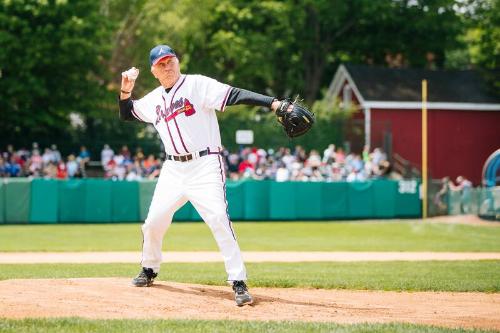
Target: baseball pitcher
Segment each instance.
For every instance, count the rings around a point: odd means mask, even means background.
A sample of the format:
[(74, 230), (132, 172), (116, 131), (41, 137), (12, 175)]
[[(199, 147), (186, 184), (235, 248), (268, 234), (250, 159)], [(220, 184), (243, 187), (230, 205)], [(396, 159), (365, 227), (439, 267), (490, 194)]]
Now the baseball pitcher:
[(149, 60), (152, 75), (159, 81), (159, 86), (140, 99), (131, 98), (139, 70), (133, 67), (122, 73), (121, 88), (119, 101), (120, 119), (138, 121), (152, 124), (159, 134), (165, 148), (166, 156), (154, 193), (147, 217), (142, 227), (143, 236), (142, 269), (132, 282), (137, 287), (150, 286), (159, 272), (162, 259), (161, 253), (163, 237), (171, 223), (174, 213), (189, 200), (209, 227), (217, 243), (223, 258), (229, 282), (234, 290), (236, 304), (240, 306), (254, 302), (246, 286), (247, 276), (241, 253), (228, 212), (225, 184), (225, 175), (221, 150), (221, 140), (216, 111), (224, 112), (227, 106), (241, 104), (268, 107), (276, 113), (278, 121), (282, 124), (288, 136), (295, 137), (308, 131), (314, 123), (314, 115), (306, 109), (289, 100), (280, 101), (276, 98), (233, 87), (202, 75), (188, 75), (180, 73), (179, 60), (172, 48), (167, 45), (157, 45), (150, 52)]

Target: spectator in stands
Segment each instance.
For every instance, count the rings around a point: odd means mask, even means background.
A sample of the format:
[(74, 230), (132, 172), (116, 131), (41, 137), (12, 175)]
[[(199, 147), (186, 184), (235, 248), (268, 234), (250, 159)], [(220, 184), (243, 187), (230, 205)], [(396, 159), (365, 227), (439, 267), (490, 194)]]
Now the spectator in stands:
[(141, 147), (137, 147), (136, 150), (135, 157), (134, 155), (134, 160), (137, 159), (141, 162), (144, 160), (145, 156), (143, 151)]
[(369, 146), (367, 145), (365, 145), (363, 149), (362, 155), (362, 159), (364, 163), (371, 161), (371, 157), (369, 151)]
[(79, 164), (79, 168), (83, 177), (86, 177), (86, 170), (87, 166), (90, 161), (90, 154), (85, 146), (81, 146), (80, 148), (80, 152), (76, 160)]
[(254, 172), (252, 176), (253, 179), (258, 180), (263, 180), (267, 178), (267, 168), (266, 159), (264, 158), (260, 158), (258, 162)]
[(8, 153), (10, 154), (10, 159), (8, 163), (6, 163), (5, 170), (7, 177), (19, 177), (21, 174), (21, 166), (17, 161), (15, 154)]
[(335, 155), (335, 161), (341, 165), (343, 165), (345, 162), (345, 154), (342, 148), (340, 147), (338, 147), (336, 152)]
[(285, 148), (281, 157), (281, 161), (286, 165), (284, 166), (288, 169), (291, 169), (292, 163), (296, 161), (296, 157), (295, 156), (291, 154), (291, 152), (289, 148)]
[(126, 167), (127, 171), (127, 174), (125, 179), (128, 181), (137, 181), (142, 180), (143, 176), (143, 169), (142, 169), (139, 157), (136, 155), (134, 163), (132, 164), (129, 163)]
[(361, 155), (356, 154), (352, 154), (352, 159), (350, 160), (350, 164), (352, 168), (356, 173), (360, 174), (364, 174), (364, 168), (363, 161), (360, 156)]
[(312, 168), (313, 167), (319, 168), (320, 167), (322, 162), (319, 154), (318, 151), (313, 149), (310, 153), (308, 159), (307, 157), (305, 165)]
[(302, 163), (304, 163), (307, 159), (307, 155), (305, 150), (302, 146), (298, 145), (295, 148), (293, 156), (294, 156), (295, 160), (299, 161)]
[(0, 156), (0, 177), (7, 177), (7, 173), (5, 160), (4, 160), (3, 156)]
[(237, 180), (239, 177), (239, 170), (240, 158), (238, 154), (234, 153), (230, 153), (228, 156), (227, 161), (227, 170), (229, 175), (229, 179), (233, 180)]
[(66, 165), (67, 173), (68, 177), (71, 178), (77, 178), (81, 177), (81, 173), (79, 171), (79, 165), (74, 155), (72, 154), (71, 153), (68, 157)]
[(145, 175), (149, 179), (154, 179), (158, 177), (160, 173), (162, 164), (161, 160), (158, 158), (154, 158), (154, 155), (153, 158), (153, 165), (148, 171)]
[(248, 153), (246, 158), (247, 160), (251, 165), (253, 170), (257, 169), (256, 168), (259, 157), (257, 153), (257, 149), (256, 148), (252, 148)]
[(5, 161), (10, 161), (12, 155), (15, 153), (13, 145), (9, 144), (7, 147), (6, 151), (3, 153), (3, 157)]
[(126, 162), (127, 161), (132, 161), (132, 157), (129, 149), (127, 145), (123, 145), (121, 149), (120, 154)]
[(153, 154), (148, 155), (148, 158), (143, 161), (142, 165), (144, 169), (144, 173), (147, 175), (151, 174), (157, 166), (156, 165), (156, 160)]
[(276, 172), (276, 175), (275, 180), (278, 182), (290, 181), (290, 173), (284, 162), (281, 162)]
[(239, 165), (238, 170), (240, 177), (246, 178), (247, 177), (251, 177), (254, 171), (254, 166), (248, 159), (244, 159)]
[(61, 159), (57, 165), (57, 169), (56, 176), (57, 179), (67, 179), (68, 175), (68, 172), (67, 167), (64, 161)]
[(264, 171), (265, 175), (265, 179), (269, 179), (273, 180), (276, 178), (276, 174), (278, 167), (278, 163), (274, 156), (273, 155), (274, 151), (272, 149), (268, 150), (268, 155), (264, 163), (268, 166), (266, 168)]
[(113, 159), (114, 155), (114, 151), (112, 150), (108, 144), (104, 144), (103, 148), (101, 151), (101, 164), (104, 170), (106, 167), (109, 161)]
[(117, 165), (116, 160), (116, 156), (119, 156), (117, 155), (116, 155), (105, 164), (107, 165), (104, 165), (104, 178), (109, 179), (110, 179), (113, 177), (114, 173), (114, 169), (116, 166)]
[(52, 156), (51, 161), (55, 163), (59, 163), (61, 160), (62, 159), (61, 154), (57, 148), (58, 147), (54, 144), (52, 144), (51, 147), (51, 152)]
[(445, 177), (441, 179), (441, 187), (437, 193), (435, 195), (433, 200), (436, 207), (437, 207), (437, 211), (439, 215), (446, 215), (448, 212), (448, 198), (450, 187), (450, 182), (451, 182), (449, 177)]
[(287, 167), (286, 163), (285, 166), (289, 172), (289, 179), (293, 181), (302, 181), (304, 176), (302, 171), (304, 167), (304, 165), (302, 162), (295, 160)]
[(454, 190), (461, 191), (461, 212), (465, 214), (467, 214), (471, 213), (472, 187), (473, 189), (472, 182), (462, 176), (458, 176), (456, 179), (457, 186), (454, 187)]
[(119, 155), (115, 155), (113, 159), (114, 163), (113, 162), (113, 167), (111, 171), (111, 179), (116, 180), (124, 180), (126, 176), (127, 170), (127, 161), (124, 156), (120, 153)]
[(45, 148), (44, 152), (42, 156), (43, 167), (45, 167), (52, 162), (53, 162), (53, 155), (51, 150), (49, 149), (51, 148)]
[(44, 166), (43, 173), (45, 179), (55, 179), (57, 175), (57, 167), (53, 162), (49, 162), (48, 164)]
[(40, 177), (43, 169), (43, 160), (41, 155), (40, 154), (38, 149), (33, 149), (31, 158), (29, 160), (29, 165), (28, 170), (30, 175), (34, 177)]
[(28, 161), (30, 157), (30, 151), (26, 149), (23, 147), (17, 151), (17, 154), (19, 157), (23, 162), (23, 166), (24, 168), (24, 163)]
[(372, 160), (374, 164), (378, 165), (382, 164), (380, 163), (387, 160), (387, 157), (385, 153), (382, 148), (375, 148), (372, 154)]
[(326, 164), (330, 164), (334, 162), (335, 160), (335, 145), (333, 144), (329, 144), (329, 146), (325, 149), (323, 153), (323, 157), (322, 162)]
[(335, 163), (332, 164), (331, 168), (331, 172), (330, 179), (328, 180), (335, 181), (342, 181), (344, 177), (343, 172), (341, 171), (345, 170), (340, 167), (340, 164), (335, 162)]
[(325, 178), (321, 172), (319, 167), (315, 166), (312, 167), (312, 172), (310, 177), (309, 178), (310, 181), (316, 181), (314, 182), (324, 181), (325, 179)]

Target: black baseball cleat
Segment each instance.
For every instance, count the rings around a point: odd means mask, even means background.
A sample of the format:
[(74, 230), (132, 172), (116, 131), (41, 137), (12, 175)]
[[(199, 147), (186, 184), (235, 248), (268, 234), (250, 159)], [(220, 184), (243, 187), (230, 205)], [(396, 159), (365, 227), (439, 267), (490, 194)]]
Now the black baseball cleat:
[(232, 289), (234, 290), (235, 294), (235, 299), (237, 306), (242, 306), (247, 304), (251, 304), (253, 303), (253, 299), (251, 295), (249, 294), (248, 289), (244, 281), (233, 281)]
[(154, 280), (157, 276), (157, 273), (154, 273), (153, 269), (149, 268), (142, 268), (142, 271), (132, 280), (132, 284), (137, 287), (148, 287), (152, 285)]

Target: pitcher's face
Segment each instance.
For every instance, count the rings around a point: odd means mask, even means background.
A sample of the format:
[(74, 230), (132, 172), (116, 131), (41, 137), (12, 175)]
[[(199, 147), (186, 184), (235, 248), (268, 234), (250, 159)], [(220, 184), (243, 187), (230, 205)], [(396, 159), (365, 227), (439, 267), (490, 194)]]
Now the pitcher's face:
[(180, 70), (179, 61), (177, 57), (167, 57), (162, 59), (157, 63), (151, 67), (151, 71), (155, 78), (158, 79), (164, 88), (170, 88), (176, 83), (180, 76)]

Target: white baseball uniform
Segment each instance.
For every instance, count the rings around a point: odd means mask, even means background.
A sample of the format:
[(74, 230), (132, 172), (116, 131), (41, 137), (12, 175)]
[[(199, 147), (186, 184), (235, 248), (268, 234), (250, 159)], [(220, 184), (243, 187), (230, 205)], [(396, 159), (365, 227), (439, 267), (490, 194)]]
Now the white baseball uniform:
[(167, 157), (162, 168), (145, 223), (142, 227), (144, 241), (143, 245), (142, 266), (158, 272), (162, 258), (161, 249), (164, 235), (171, 223), (174, 213), (189, 200), (210, 228), (222, 254), (229, 281), (246, 280), (246, 271), (228, 212), (226, 196), (224, 167), (221, 155), (221, 138), (215, 110), (224, 111), (231, 87), (215, 80), (201, 75), (182, 75), (175, 85), (167, 92), (160, 86), (139, 100), (134, 100), (132, 113), (138, 120), (153, 124), (163, 141)]

